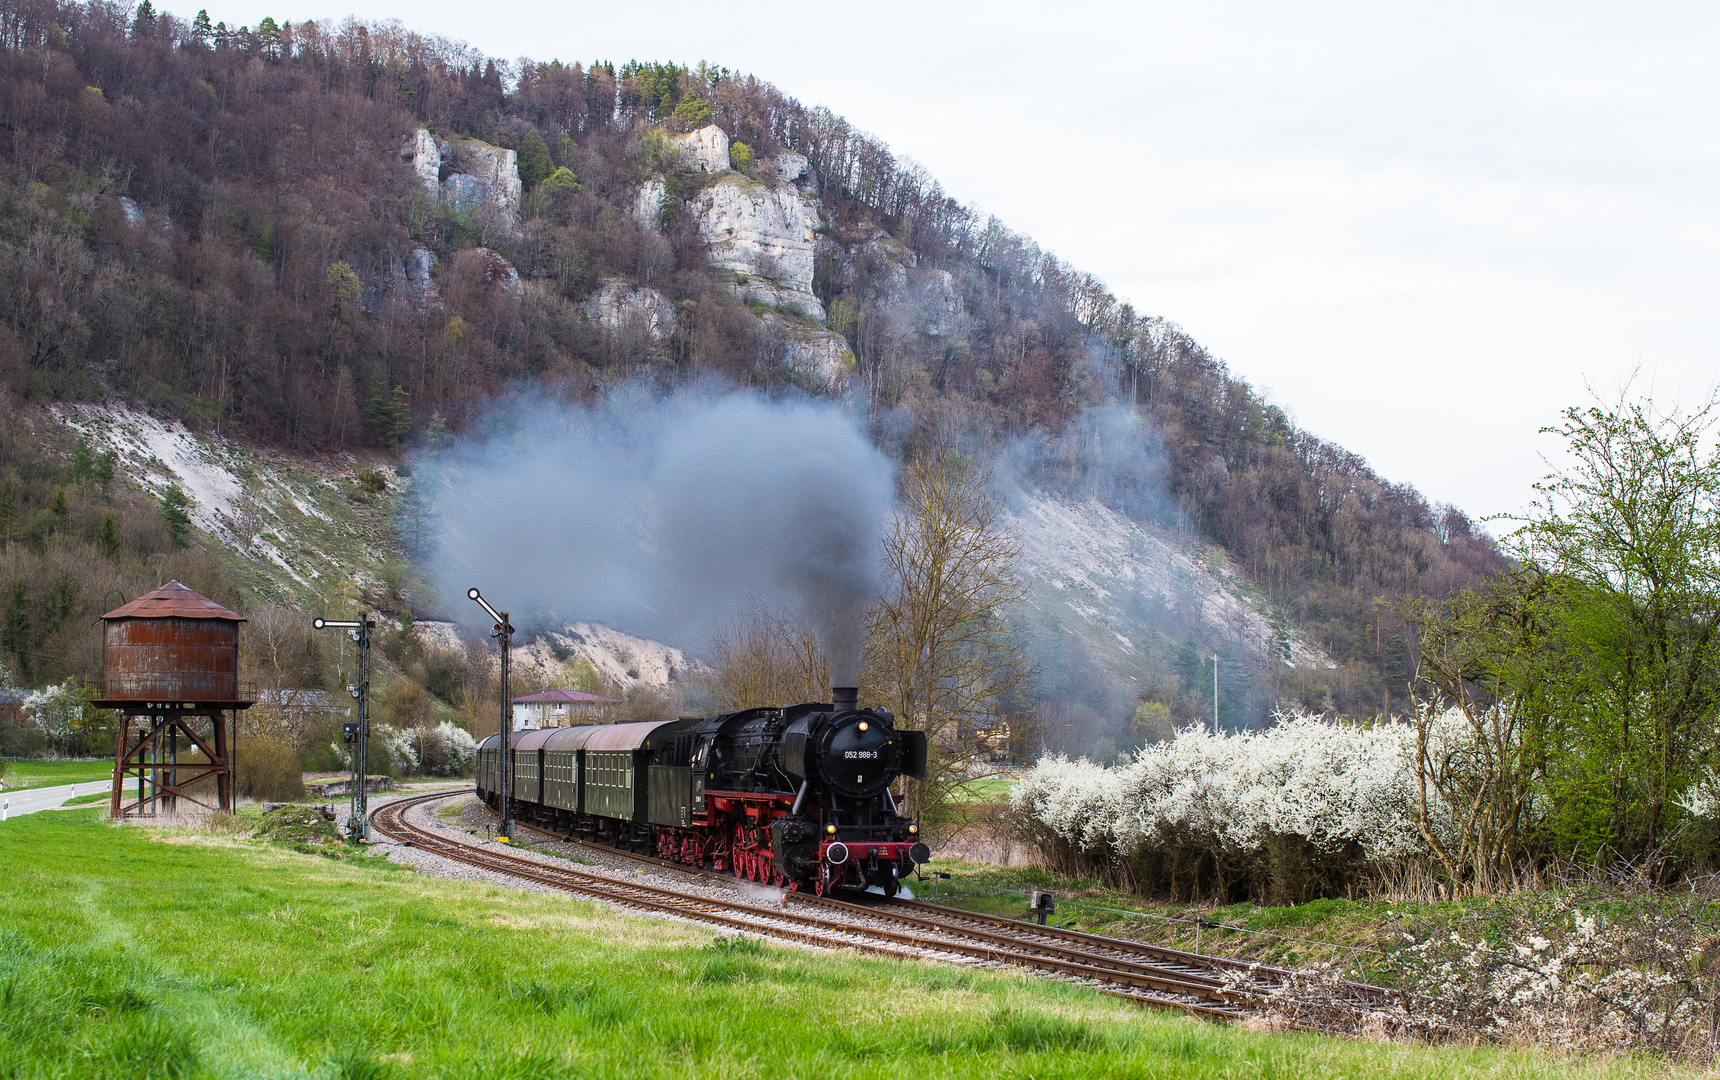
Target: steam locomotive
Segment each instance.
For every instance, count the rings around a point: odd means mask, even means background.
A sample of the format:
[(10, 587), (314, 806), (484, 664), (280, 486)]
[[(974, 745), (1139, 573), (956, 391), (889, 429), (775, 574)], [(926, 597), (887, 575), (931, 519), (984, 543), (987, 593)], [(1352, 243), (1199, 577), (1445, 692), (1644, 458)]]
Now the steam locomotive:
[[(890, 787), (898, 777), (923, 778), (926, 764), (925, 733), (898, 729), (888, 710), (858, 707), (856, 688), (836, 687), (830, 703), (803, 703), (661, 722), (537, 729), (513, 735), (513, 814), (550, 830), (656, 854), (665, 859), (734, 873), (736, 877), (825, 895), (832, 890), (877, 887), (889, 896), (897, 893), (899, 880), (931, 857), (914, 822), (902, 814)], [(477, 787), (480, 797), (499, 810), (504, 789), (499, 736), (490, 736), (478, 749)]]

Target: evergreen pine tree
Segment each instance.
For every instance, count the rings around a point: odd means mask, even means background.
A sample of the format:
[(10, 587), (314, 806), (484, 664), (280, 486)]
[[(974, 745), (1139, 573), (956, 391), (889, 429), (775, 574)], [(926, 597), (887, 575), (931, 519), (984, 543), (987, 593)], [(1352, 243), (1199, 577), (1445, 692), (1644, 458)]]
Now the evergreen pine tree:
[(183, 548), (187, 543), (187, 532), (191, 522), (187, 511), (190, 501), (188, 497), (177, 484), (171, 484), (161, 497), (160, 516), (163, 524), (167, 529), (175, 545)]
[(18, 519), (14, 497), (11, 489), (0, 492), (0, 543), (14, 539), (18, 533)]
[(402, 445), (410, 429), (410, 396), (405, 387), (396, 385), (389, 408), (389, 421), (388, 434), (397, 448)]
[(91, 477), (94, 471), (95, 461), (86, 438), (80, 437), (75, 445), (71, 470), (71, 477), (74, 482), (80, 482)]
[(13, 582), (10, 601), (0, 633), (3, 637), (0, 646), (14, 657), (19, 674), (27, 681), (29, 676), (29, 637), (30, 623), (25, 581), (18, 579)]
[(548, 145), (537, 131), (531, 129), (520, 139), (517, 166), (519, 175), (524, 185), (529, 188), (534, 187), (553, 173), (554, 166), (551, 160)]
[(690, 96), (683, 99), (674, 110), (674, 119), (683, 124), (690, 130), (701, 128), (710, 122), (712, 111), (710, 104), (699, 97)]
[(92, 468), (91, 476), (97, 483), (102, 496), (108, 495), (108, 488), (115, 474), (116, 460), (116, 453), (110, 450), (102, 454), (96, 459)]
[(51, 505), (52, 512), (63, 527), (69, 519), (69, 510), (65, 493), (65, 488), (62, 486), (57, 489), (55, 497)]
[(280, 27), (271, 16), (266, 16), (259, 24), (257, 32), (263, 54), (271, 58), (278, 58), (280, 54), (281, 34)]
[(193, 44), (200, 50), (209, 48), (215, 32), (206, 8), (198, 11), (192, 23), (190, 34)]
[(112, 514), (108, 513), (103, 516), (97, 535), (97, 545), (106, 557), (113, 560), (117, 560), (120, 554), (121, 542), (117, 524)]
[(135, 38), (145, 38), (153, 36), (156, 20), (156, 13), (150, 0), (143, 0), (136, 12), (131, 35)]

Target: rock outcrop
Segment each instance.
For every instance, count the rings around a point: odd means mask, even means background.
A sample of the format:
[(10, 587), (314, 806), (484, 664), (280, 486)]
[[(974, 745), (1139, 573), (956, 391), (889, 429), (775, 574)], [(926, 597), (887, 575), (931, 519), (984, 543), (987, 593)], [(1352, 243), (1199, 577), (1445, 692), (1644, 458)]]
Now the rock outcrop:
[(125, 196), (120, 196), (118, 200), (122, 216), (128, 225), (135, 228), (140, 227), (146, 224), (146, 218), (139, 205), (133, 200)]
[(643, 182), (635, 196), (632, 214), (634, 220), (644, 228), (655, 231), (661, 228), (663, 207), (666, 193), (665, 181), (660, 177), (652, 177)]
[(581, 304), (580, 311), (587, 319), (613, 334), (636, 333), (658, 343), (667, 339), (675, 329), (676, 321), (673, 306), (661, 293), (648, 287), (634, 287), (618, 279), (609, 279), (604, 282), (598, 292)]
[(833, 331), (809, 327), (797, 320), (789, 319), (775, 313), (767, 313), (761, 317), (772, 344), (773, 352), (782, 368), (797, 375), (807, 388), (820, 392), (835, 390), (845, 384), (852, 372), (855, 360), (846, 340)]
[(817, 208), (792, 185), (759, 183), (743, 177), (721, 179), (696, 195), (689, 204), (714, 265), (735, 275), (735, 287), (746, 298), (797, 312), (822, 322), (826, 312), (812, 290), (815, 232), (820, 223)]
[(715, 175), (731, 169), (729, 136), (716, 125), (708, 125), (695, 131), (683, 134), (669, 134), (668, 139), (679, 147), (682, 159), (689, 167)]
[(442, 152), (436, 140), (427, 129), (420, 128), (411, 136), (402, 152), (402, 157), (409, 161), (414, 173), (429, 196), (433, 198), (440, 198), (440, 173)]
[(451, 159), (456, 171), (442, 182), (442, 199), (460, 209), (488, 208), (514, 221), (519, 217), (523, 185), (518, 173), (516, 152), (474, 140), (461, 139), (454, 144)]
[(780, 150), (769, 159), (767, 167), (769, 173), (782, 183), (795, 183), (809, 178), (809, 161), (806, 156), (792, 151)]
[(516, 152), (472, 139), (461, 138), (438, 140), (425, 129), (419, 129), (407, 140), (400, 153), (401, 159), (408, 163), (427, 194), (464, 211), (491, 211), (512, 224), (519, 220), (523, 185), (518, 173)]
[(406, 293), (418, 309), (427, 310), (441, 307), (436, 283), (431, 276), (437, 261), (433, 253), (423, 246), (414, 248), (406, 260), (402, 276)]

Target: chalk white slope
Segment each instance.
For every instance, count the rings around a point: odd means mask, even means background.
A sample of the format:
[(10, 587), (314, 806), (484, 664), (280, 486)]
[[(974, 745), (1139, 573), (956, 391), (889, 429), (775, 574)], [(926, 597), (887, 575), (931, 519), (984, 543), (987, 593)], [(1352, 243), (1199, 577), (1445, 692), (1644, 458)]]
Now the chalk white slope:
[(1009, 509), (1009, 526), (1022, 547), (1019, 571), (1030, 590), (1030, 602), (1044, 620), (1078, 636), (1113, 669), (1124, 668), (1154, 631), (1147, 615), (1159, 602), (1214, 636), (1240, 643), (1255, 653), (1298, 667), (1334, 667), (1330, 657), (1295, 631), (1220, 548), (1165, 529), (1143, 525), (1095, 500), (1064, 500), (1043, 492), (1029, 492)]

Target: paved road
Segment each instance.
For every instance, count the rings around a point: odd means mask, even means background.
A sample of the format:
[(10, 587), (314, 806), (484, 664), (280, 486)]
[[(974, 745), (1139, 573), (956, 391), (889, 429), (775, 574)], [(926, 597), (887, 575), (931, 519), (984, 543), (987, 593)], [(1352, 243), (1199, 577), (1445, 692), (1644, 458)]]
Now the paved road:
[(111, 782), (105, 781), (83, 782), (78, 784), (24, 789), (0, 793), (0, 806), (8, 818), (58, 807), (76, 795), (86, 795), (111, 790)]

